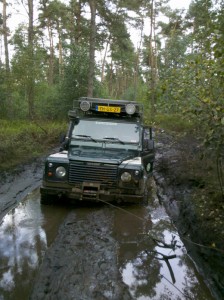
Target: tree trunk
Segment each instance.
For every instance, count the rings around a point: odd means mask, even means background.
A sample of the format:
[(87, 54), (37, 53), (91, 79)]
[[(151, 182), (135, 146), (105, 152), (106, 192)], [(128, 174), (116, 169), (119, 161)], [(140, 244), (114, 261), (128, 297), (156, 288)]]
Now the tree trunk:
[(62, 34), (59, 21), (58, 21), (57, 25), (58, 35), (58, 43), (59, 59), (59, 80), (61, 81), (63, 78), (63, 55), (62, 38)]
[(96, 33), (96, 4), (95, 0), (89, 0), (89, 3), (91, 11), (91, 19), (90, 38), (89, 59), (89, 65), (88, 84), (88, 88), (87, 95), (88, 97), (92, 97), (93, 95), (94, 75), (95, 61), (95, 51)]
[(8, 42), (8, 35), (7, 22), (7, 18), (6, 9), (7, 5), (6, 0), (3, 0), (3, 28), (4, 40), (5, 56), (5, 61), (6, 73), (9, 74), (10, 72), (9, 59)]
[(69, 31), (70, 41), (71, 45), (78, 45), (82, 34), (81, 23), (81, 11), (82, 5), (81, 0), (71, 0), (70, 3), (70, 12), (71, 10), (70, 18), (72, 18), (68, 21), (70, 21)]
[(77, 4), (76, 10), (75, 13), (76, 18), (77, 30), (75, 37), (75, 40), (76, 44), (79, 44), (79, 42), (81, 35), (81, 1), (79, 0)]
[(154, 19), (154, 0), (151, 0), (151, 4), (150, 23), (150, 49), (149, 62), (151, 70), (151, 82), (150, 86), (151, 92), (151, 116), (152, 120), (154, 119), (155, 111), (155, 87), (156, 79), (155, 60), (155, 56), (153, 42), (154, 37), (153, 34), (155, 32), (154, 27), (155, 24)]
[(135, 65), (134, 74), (134, 99), (136, 102), (138, 90), (139, 72), (139, 64), (140, 60), (139, 60), (141, 48), (143, 36), (143, 34), (144, 20), (142, 20), (141, 32), (140, 36), (140, 40), (139, 45), (137, 49)]
[(28, 36), (28, 40), (29, 54), (30, 62), (29, 66), (31, 71), (28, 79), (27, 88), (28, 106), (29, 118), (32, 119), (34, 118), (34, 44), (33, 46), (34, 41), (34, 37), (33, 18), (33, 0), (28, 0), (28, 13), (29, 19)]
[(5, 59), (5, 80), (7, 88), (7, 95), (6, 102), (7, 100), (6, 107), (7, 115), (10, 119), (13, 115), (12, 94), (11, 88), (10, 75), (9, 53), (8, 48), (8, 37), (7, 18), (7, 14), (6, 10), (7, 8), (7, 4), (6, 0), (3, 0), (3, 29), (4, 41)]
[(109, 92), (112, 97), (113, 87), (113, 62), (111, 57), (110, 69), (109, 76)]
[(48, 79), (48, 83), (49, 85), (53, 85), (54, 71), (54, 47), (53, 38), (52, 29), (50, 25), (50, 21), (48, 19), (47, 21), (47, 25), (49, 40), (50, 45), (50, 49), (49, 66)]
[(110, 40), (110, 35), (108, 39), (108, 41), (107, 39), (105, 50), (103, 59), (102, 64), (101, 78), (101, 82), (105, 81), (104, 80), (104, 74), (106, 59), (108, 48)]

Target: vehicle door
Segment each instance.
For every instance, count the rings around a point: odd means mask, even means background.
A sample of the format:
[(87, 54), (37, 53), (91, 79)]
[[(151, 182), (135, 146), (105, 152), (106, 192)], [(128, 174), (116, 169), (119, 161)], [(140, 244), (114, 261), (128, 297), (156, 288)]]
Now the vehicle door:
[(148, 126), (144, 126), (143, 128), (142, 141), (142, 151), (141, 155), (142, 157), (143, 165), (147, 173), (148, 173), (152, 172), (154, 159), (155, 154), (154, 151), (154, 144), (152, 128)]

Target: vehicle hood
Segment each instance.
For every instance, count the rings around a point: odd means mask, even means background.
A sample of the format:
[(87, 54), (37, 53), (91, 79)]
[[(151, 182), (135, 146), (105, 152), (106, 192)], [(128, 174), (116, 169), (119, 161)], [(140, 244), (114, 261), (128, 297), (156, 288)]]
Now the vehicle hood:
[(111, 163), (120, 164), (122, 161), (134, 158), (134, 157), (138, 156), (138, 151), (134, 150), (124, 149), (111, 149), (103, 148), (87, 147), (89, 148), (84, 147), (80, 147), (78, 148), (72, 148), (69, 152), (68, 156), (69, 160), (93, 161), (96, 162)]

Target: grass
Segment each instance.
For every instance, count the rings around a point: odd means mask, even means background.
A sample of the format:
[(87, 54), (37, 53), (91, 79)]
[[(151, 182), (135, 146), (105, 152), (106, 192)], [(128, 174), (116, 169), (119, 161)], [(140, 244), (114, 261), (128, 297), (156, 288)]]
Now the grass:
[(17, 120), (12, 121), (4, 120), (0, 119), (0, 170), (7, 170), (14, 167), (19, 164), (27, 162), (45, 153), (49, 149), (56, 145), (59, 145), (59, 137), (61, 133), (66, 132), (67, 123), (63, 122), (46, 122), (36, 121), (34, 122)]

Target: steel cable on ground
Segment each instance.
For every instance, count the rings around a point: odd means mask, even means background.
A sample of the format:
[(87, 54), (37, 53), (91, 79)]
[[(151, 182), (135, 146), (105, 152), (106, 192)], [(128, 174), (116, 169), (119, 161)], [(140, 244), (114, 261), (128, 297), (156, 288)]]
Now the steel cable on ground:
[[(142, 221), (145, 221), (145, 219), (134, 214), (128, 211), (127, 210), (116, 205), (111, 203), (104, 200), (100, 200), (99, 198), (99, 201), (116, 209), (120, 210), (125, 213), (130, 215)], [(189, 296), (183, 293), (179, 288), (175, 286), (175, 284), (168, 280), (165, 276), (161, 274), (161, 278), (163, 278), (179, 292), (185, 297), (187, 297), (187, 299), (191, 300), (193, 299)], [(168, 258), (169, 259), (176, 258), (176, 255), (170, 256), (171, 257), (167, 256), (164, 255), (164, 260), (167, 264), (167, 261), (169, 266)], [(153, 241), (154, 242), (158, 241), (164, 244), (164, 243), (151, 235), (151, 238)], [(167, 245), (167, 248), (172, 248), (171, 245)], [(155, 258), (159, 259), (157, 258), (155, 254)], [(145, 250), (146, 252), (147, 254), (147, 250)], [(159, 254), (163, 255), (160, 253), (159, 253)], [(178, 233), (177, 235), (179, 236)]]
[[(220, 253), (224, 254), (224, 250), (215, 247), (203, 245), (195, 242), (185, 237), (180, 235), (180, 234), (176, 232), (172, 232), (175, 234), (182, 240), (186, 240), (187, 242), (199, 247), (207, 249), (216, 251)], [(131, 215), (136, 218), (142, 221), (146, 220), (145, 219), (136, 215), (135, 214), (128, 211), (127, 210), (116, 205), (101, 199), (98, 200), (98, 201), (110, 206), (114, 208), (122, 211), (126, 213), (127, 214)], [(156, 238), (151, 235), (151, 239), (155, 240), (158, 238)]]

